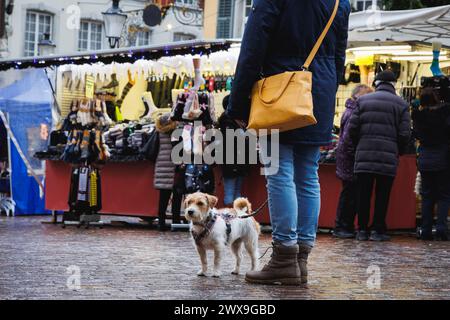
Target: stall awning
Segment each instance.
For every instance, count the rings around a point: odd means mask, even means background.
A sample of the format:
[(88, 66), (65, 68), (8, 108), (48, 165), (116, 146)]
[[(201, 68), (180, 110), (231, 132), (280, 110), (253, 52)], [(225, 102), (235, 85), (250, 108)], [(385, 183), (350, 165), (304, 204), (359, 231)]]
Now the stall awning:
[(90, 64), (100, 62), (107, 64), (112, 62), (123, 63), (127, 62), (132, 63), (140, 59), (155, 60), (165, 56), (167, 57), (180, 55), (193, 54), (208, 54), (219, 51), (228, 50), (235, 41), (229, 40), (215, 40), (211, 41), (195, 40), (190, 41), (184, 41), (167, 44), (152, 45), (137, 47), (131, 47), (107, 50), (80, 52), (67, 55), (59, 55), (32, 57), (16, 59), (0, 59), (0, 71), (13, 68), (18, 69), (23, 69), (31, 67), (37, 68), (41, 68), (71, 64)]
[(405, 42), (417, 42), (417, 41), (430, 43), (435, 41), (439, 41), (446, 46), (450, 46), (450, 5), (422, 9), (394, 11), (388, 11), (370, 10), (351, 14), (349, 30), (349, 42), (368, 41), (377, 41), (384, 42), (388, 41)]

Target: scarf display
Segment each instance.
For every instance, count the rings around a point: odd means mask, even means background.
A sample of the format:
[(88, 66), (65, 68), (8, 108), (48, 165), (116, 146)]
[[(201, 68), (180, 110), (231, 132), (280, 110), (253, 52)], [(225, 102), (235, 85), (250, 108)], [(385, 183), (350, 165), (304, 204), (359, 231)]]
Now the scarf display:
[(66, 146), (60, 159), (68, 163), (75, 164), (81, 164), (104, 163), (110, 156), (108, 148), (104, 143), (101, 131), (97, 129), (88, 129), (78, 130), (76, 129), (69, 132)]
[(103, 133), (103, 138), (106, 146), (107, 146), (111, 156), (110, 160), (119, 161), (124, 161), (133, 159), (136, 160), (144, 160), (145, 158), (142, 154), (142, 150), (144, 146), (149, 139), (151, 132), (155, 131), (155, 124), (148, 122), (131, 122), (129, 123), (124, 123), (115, 125)]
[(81, 166), (80, 168), (72, 168), (70, 189), (68, 202), (71, 213), (79, 214), (94, 214), (99, 212), (102, 208), (101, 199), (101, 186), (100, 171), (97, 169), (90, 166)]

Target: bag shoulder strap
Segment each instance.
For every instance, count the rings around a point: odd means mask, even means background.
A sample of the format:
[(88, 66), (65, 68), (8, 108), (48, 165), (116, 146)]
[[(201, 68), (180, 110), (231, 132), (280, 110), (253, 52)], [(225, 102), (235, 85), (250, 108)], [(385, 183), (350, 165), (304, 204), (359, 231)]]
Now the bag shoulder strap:
[(327, 34), (333, 23), (338, 11), (339, 4), (340, 0), (336, 0), (335, 6), (331, 16), (325, 28), (316, 43), (304, 64), (302, 67), (303, 70), (308, 70), (317, 53), (323, 42)]

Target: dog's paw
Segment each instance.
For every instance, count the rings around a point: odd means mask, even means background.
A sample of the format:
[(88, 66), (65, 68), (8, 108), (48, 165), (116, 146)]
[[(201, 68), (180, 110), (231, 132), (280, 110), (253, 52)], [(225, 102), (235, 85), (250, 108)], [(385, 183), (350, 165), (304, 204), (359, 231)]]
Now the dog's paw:
[(202, 277), (206, 277), (206, 273), (202, 270), (201, 270), (197, 272), (197, 276)]
[(214, 272), (213, 275), (214, 278), (220, 278), (221, 276), (221, 272)]
[(239, 275), (239, 270), (236, 270), (236, 269), (232, 271), (231, 274), (234, 275)]

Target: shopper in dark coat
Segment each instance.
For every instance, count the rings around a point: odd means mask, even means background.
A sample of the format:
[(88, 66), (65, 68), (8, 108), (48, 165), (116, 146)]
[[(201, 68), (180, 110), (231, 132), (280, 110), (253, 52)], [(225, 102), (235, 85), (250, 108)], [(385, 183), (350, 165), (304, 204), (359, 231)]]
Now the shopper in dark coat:
[(362, 84), (355, 87), (352, 92), (352, 96), (346, 102), (346, 108), (341, 118), (340, 135), (336, 153), (336, 174), (343, 184), (336, 215), (336, 225), (333, 233), (335, 237), (344, 238), (350, 238), (354, 237), (354, 222), (357, 211), (356, 205), (357, 187), (354, 177), (354, 169), (355, 147), (352, 140), (349, 136), (349, 121), (356, 107), (357, 99), (366, 94), (373, 92), (372, 88)]
[[(246, 280), (253, 283), (278, 283), (294, 285), (307, 282), (307, 260), (316, 239), (317, 223), (320, 210), (320, 187), (318, 175), (320, 152), (320, 146), (331, 144), (335, 107), (336, 93), (343, 74), (346, 54), (350, 5), (348, 0), (340, 0), (337, 14), (315, 58), (309, 68), (313, 75), (312, 91), (315, 114), (318, 124), (280, 134), (279, 160), (276, 174), (271, 174), (268, 170), (266, 176), (274, 246), (273, 254), (270, 262), (260, 271), (246, 273)], [(254, 0), (246, 26), (227, 114), (243, 126), (248, 122), (251, 103), (251, 94), (254, 84), (263, 77), (268, 77), (290, 71), (300, 71), (331, 17), (337, 0)], [(262, 154), (270, 154), (270, 150), (261, 144)]]
[(378, 74), (375, 81), (376, 92), (364, 96), (358, 99), (357, 106), (350, 120), (349, 131), (350, 136), (356, 146), (355, 167), (354, 171), (357, 176), (359, 198), (358, 205), (358, 219), (359, 227), (358, 240), (368, 240), (368, 226), (370, 214), (370, 205), (373, 187), (376, 183), (376, 200), (374, 218), (372, 226), (371, 240), (390, 240), (386, 233), (386, 226), (385, 222), (389, 201), (390, 193), (397, 170), (399, 159), (399, 155), (408, 144), (410, 138), (411, 122), (408, 104), (401, 98), (395, 92), (396, 77), (393, 72), (388, 70)]
[(450, 103), (441, 104), (438, 96), (432, 88), (424, 88), (421, 93), (421, 106), (414, 109), (412, 115), (414, 127), (413, 133), (415, 138), (420, 142), (418, 161), (418, 167), (421, 174), (422, 222), (421, 239), (426, 240), (432, 240), (433, 213), (437, 203), (437, 213), (436, 238), (442, 240), (448, 240), (448, 233), (447, 218), (450, 205)]
[(171, 159), (172, 146), (171, 139), (171, 135), (176, 127), (176, 122), (170, 120), (170, 113), (167, 113), (160, 116), (156, 121), (156, 129), (159, 135), (159, 152), (155, 163), (154, 184), (155, 189), (160, 190), (159, 209), (159, 226), (161, 230), (166, 229), (166, 213), (169, 201), (172, 195), (172, 209), (173, 223), (179, 223), (182, 195), (174, 188), (175, 166)]
[[(246, 153), (245, 155), (246, 163), (238, 164), (237, 161), (239, 157), (239, 152), (242, 152), (237, 147), (237, 143), (234, 144), (234, 163), (226, 163), (227, 155), (227, 130), (239, 130), (242, 134), (246, 133), (236, 124), (236, 122), (232, 119), (225, 112), (219, 117), (218, 122), (223, 138), (223, 155), (224, 163), (221, 167), (222, 171), (224, 187), (224, 202), (225, 206), (231, 206), (234, 200), (241, 197), (242, 187), (245, 175), (246, 177), (250, 170), (247, 160), (248, 160), (248, 152), (249, 144), (246, 144), (245, 150), (241, 150)], [(229, 96), (226, 96), (223, 101), (223, 107), (225, 111), (228, 107), (229, 100)]]

